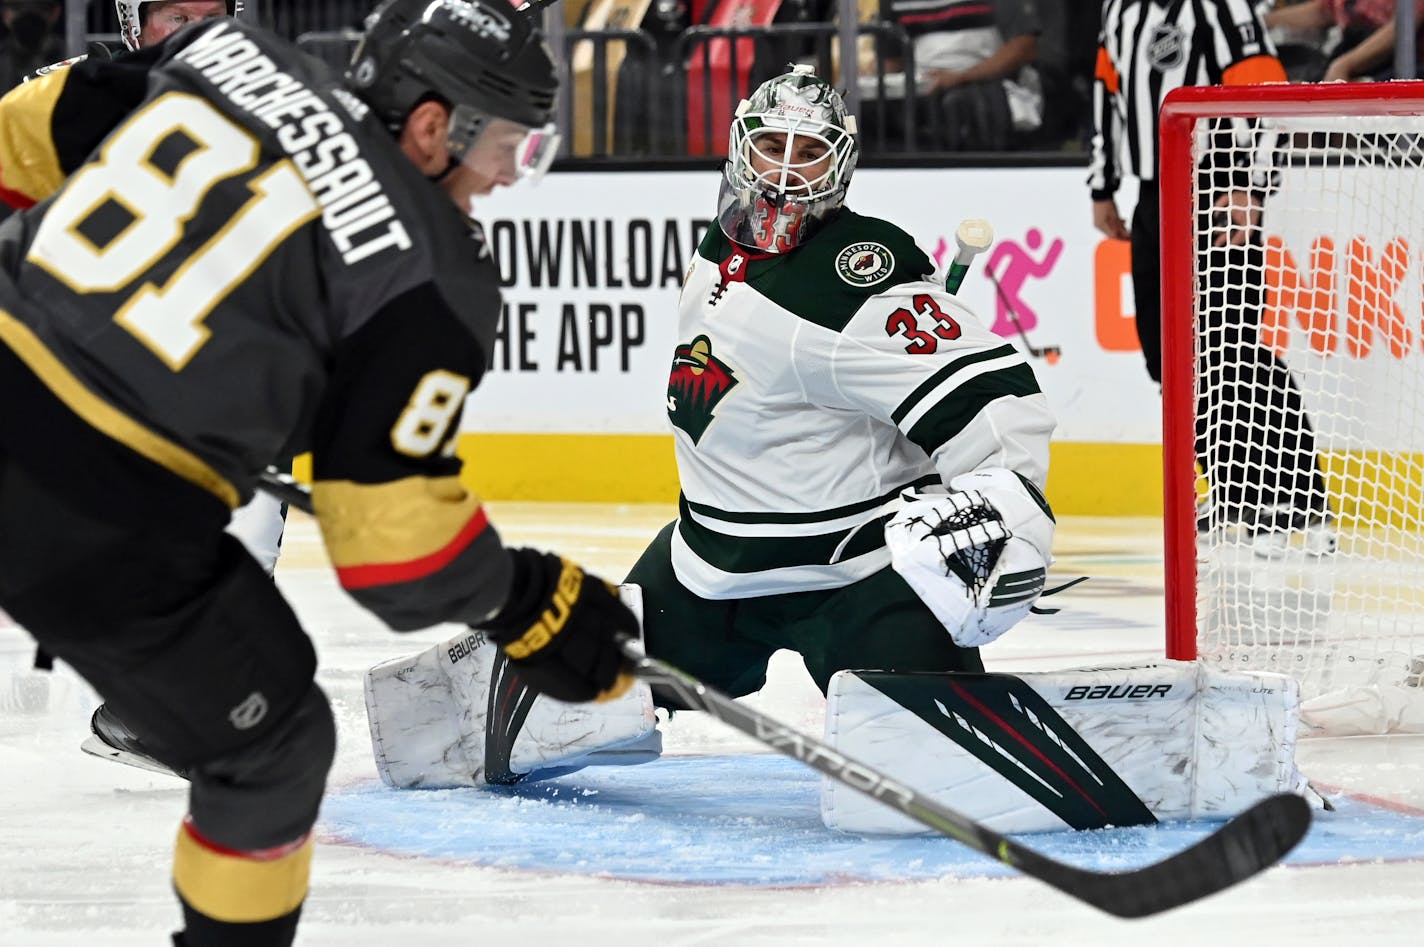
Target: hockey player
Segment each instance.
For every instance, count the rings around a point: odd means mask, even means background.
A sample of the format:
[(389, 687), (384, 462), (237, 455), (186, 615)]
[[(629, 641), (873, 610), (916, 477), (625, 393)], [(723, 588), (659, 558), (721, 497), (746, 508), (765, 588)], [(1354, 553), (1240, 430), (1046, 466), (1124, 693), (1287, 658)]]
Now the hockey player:
[(869, 667), (908, 671), (977, 671), (983, 668), (976, 648), (997, 638), (1025, 615), (1043, 588), (1055, 524), (1042, 493), (1054, 420), (1029, 364), (934, 279), (934, 265), (903, 229), (843, 206), (858, 154), (853, 120), (836, 91), (804, 66), (759, 87), (734, 120), (718, 203), (718, 223), (699, 247), (685, 282), (667, 397), (682, 490), (679, 519), (663, 529), (627, 576), (642, 592), (647, 651), (738, 697), (762, 687), (769, 658), (778, 648), (797, 651), (822, 690), (841, 668)]
[[(135, 50), (156, 44), (188, 24), (208, 19), (235, 15), (243, 10), (243, 0), (115, 0), (116, 13), (120, 27), (120, 37), (127, 50)], [(85, 54), (47, 65), (25, 76), (21, 81), (25, 82), (86, 60), (89, 54)], [(107, 47), (97, 43), (90, 43), (90, 51), (96, 50), (106, 58), (110, 55)]]
[[(452, 447), (464, 396), (483, 376), (499, 313), (498, 275), (479, 230), (464, 216), (471, 197), (543, 169), (557, 82), (550, 55), (526, 21), (503, 3), (474, 0), (388, 0), (374, 14), (344, 78), (270, 35), (229, 20), (210, 20), (115, 62), (89, 61), (27, 83), (0, 102), (0, 174), (14, 191), (55, 194), (0, 226), (0, 544), (0, 607), (91, 683), (160, 760), (190, 772), (189, 812), (179, 833), (172, 872), (184, 915), (183, 945), (290, 944), (308, 884), (314, 822), (334, 748), (330, 705), (314, 683), (315, 651), (277, 588), (223, 526), (270, 462), (310, 450), (316, 515), (342, 586), (396, 630), (465, 621), (502, 644), (525, 682), (571, 702), (620, 693), (629, 683), (613, 632), (636, 632), (636, 621), (604, 584), (556, 555), (504, 547), (477, 498), (461, 486)], [(51, 138), (49, 116), (82, 100), (81, 119)]]
[(242, 11), (243, 3), (239, 0), (115, 0), (121, 38), (127, 49), (134, 50), (156, 44), (189, 24), (212, 18), (235, 15)]
[[(238, 14), (244, 6), (239, 0), (114, 0), (122, 41), (129, 51), (155, 45), (192, 22)], [(270, 576), (275, 570), (285, 525), (285, 507), (273, 497), (260, 492), (233, 513), (227, 530), (238, 538)], [(81, 745), (90, 754), (160, 771), (167, 768), (149, 756), (129, 728), (107, 706), (101, 705), (91, 716), (90, 728), (93, 735)], [(36, 194), (0, 189), (0, 199), (17, 208), (28, 207), (47, 196), (53, 187), (35, 187)], [(57, 111), (51, 118), (51, 134), (58, 138), (61, 129), (76, 121), (76, 116)], [(86, 55), (43, 68), (24, 81), (85, 61)], [(69, 101), (76, 110), (88, 107), (86, 97), (72, 96)], [(49, 182), (56, 188), (59, 182)]]
[[(761, 689), (774, 651), (795, 651), (826, 695), (826, 743), (1004, 831), (1134, 824), (1165, 818), (1232, 815), (1272, 792), (1306, 789), (1292, 759), (1299, 696), (1285, 675), (1248, 675), (1179, 665), (1077, 670), (1054, 675), (984, 674), (978, 650), (1012, 629), (1030, 610), (1044, 588), (1056, 523), (1043, 494), (1053, 419), (1028, 362), (945, 289), (926, 256), (902, 229), (843, 206), (856, 159), (855, 127), (836, 92), (804, 66), (760, 86), (734, 119), (714, 228), (701, 243), (685, 282), (667, 396), (682, 490), (678, 519), (659, 534), (627, 576), (640, 593), (646, 651), (735, 697)], [(828, 779), (822, 787), (822, 819), (832, 828), (860, 832), (923, 831), (882, 803)]]

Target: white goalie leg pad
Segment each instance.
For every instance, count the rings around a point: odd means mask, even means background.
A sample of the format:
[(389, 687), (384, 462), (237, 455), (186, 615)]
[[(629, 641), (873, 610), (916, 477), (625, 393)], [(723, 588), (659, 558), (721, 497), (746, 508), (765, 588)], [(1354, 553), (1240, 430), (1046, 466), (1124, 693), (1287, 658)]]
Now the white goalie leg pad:
[[(468, 630), (423, 652), (377, 665), (367, 673), (365, 691), (373, 754), (382, 781), (395, 788), (453, 788), (511, 781), (506, 778), (486, 779), (487, 723), (498, 649), (481, 632)], [(629, 765), (656, 760), (662, 750), (649, 686), (637, 681), (621, 698), (601, 703), (568, 704), (543, 695), (532, 696), (523, 720), (508, 748), (508, 770), (529, 779), (547, 778), (591, 765)], [(636, 587), (624, 586), (620, 596), (641, 616), (641, 597)]]
[[(833, 676), (828, 692), (826, 742), (841, 752), (1001, 833), (1061, 830), (1070, 827), (1057, 803), (1064, 796), (1087, 798), (1122, 783), (1159, 820), (1228, 819), (1268, 795), (1284, 791), (1312, 796), (1294, 761), (1300, 707), (1298, 683), (1283, 674), (1214, 670), (1193, 663), (1168, 661), (1140, 667), (1074, 670), (1017, 675), (1061, 720), (1006, 702), (1011, 712), (994, 717), (957, 713), (953, 699), (926, 699), (917, 714), (859, 676), (875, 681), (877, 673), (844, 671)], [(821, 813), (826, 826), (839, 831), (872, 834), (922, 834), (926, 827), (836, 781), (822, 780)], [(1013, 729), (1039, 740), (1060, 779), (1033, 776), (1045, 754), (1026, 749)], [(934, 680), (928, 686), (938, 688), (961, 675), (911, 675)], [(989, 766), (964, 747), (978, 743), (977, 749), (996, 762)]]

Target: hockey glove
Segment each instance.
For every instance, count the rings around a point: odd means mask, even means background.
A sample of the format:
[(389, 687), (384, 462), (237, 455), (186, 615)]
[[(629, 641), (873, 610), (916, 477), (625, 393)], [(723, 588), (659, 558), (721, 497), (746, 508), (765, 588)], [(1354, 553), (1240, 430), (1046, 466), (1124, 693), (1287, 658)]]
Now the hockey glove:
[(1054, 531), (1052, 515), (1036, 488), (1006, 469), (989, 468), (953, 478), (948, 494), (914, 495), (886, 525), (886, 538), (893, 566), (942, 623), (960, 647), (978, 647), (995, 640), (1028, 613), (1044, 587)]
[(510, 596), (503, 608), (482, 626), (516, 667), (522, 680), (532, 689), (566, 702), (607, 701), (622, 695), (632, 685), (631, 669), (618, 646), (620, 637), (637, 638), (639, 631), (638, 621), (631, 611), (619, 601), (616, 589), (555, 554), (524, 548), (509, 549), (515, 567)]

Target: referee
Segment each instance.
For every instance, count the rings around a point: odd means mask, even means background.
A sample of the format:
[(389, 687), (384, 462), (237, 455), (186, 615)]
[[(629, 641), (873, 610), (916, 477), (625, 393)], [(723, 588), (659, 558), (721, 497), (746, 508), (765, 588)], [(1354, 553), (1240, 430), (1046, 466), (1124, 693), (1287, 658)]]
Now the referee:
[[(1333, 552), (1333, 533), (1316, 529), (1328, 520), (1326, 496), (1315, 453), (1315, 438), (1295, 384), (1281, 360), (1258, 342), (1264, 283), (1261, 207), (1275, 180), (1273, 138), (1239, 123), (1217, 130), (1219, 163), (1205, 170), (1201, 188), (1216, 227), (1199, 229), (1198, 252), (1206, 254), (1203, 338), (1198, 371), (1207, 381), (1199, 390), (1217, 392), (1208, 429), (1206, 404), (1198, 403), (1197, 454), (1211, 486), (1212, 522), (1198, 525), (1240, 524), (1248, 527), (1262, 553), (1283, 546), (1288, 532), (1309, 529), (1314, 552)], [(1112, 239), (1130, 239), (1137, 331), (1148, 373), (1160, 385), (1162, 378), (1158, 113), (1165, 97), (1177, 87), (1205, 85), (1240, 85), (1287, 81), (1252, 0), (1103, 0), (1093, 97), (1094, 132), (1089, 177), (1095, 227)], [(1141, 188), (1129, 231), (1112, 198), (1125, 173), (1139, 178)], [(1221, 282), (1224, 273), (1233, 273), (1232, 286)]]

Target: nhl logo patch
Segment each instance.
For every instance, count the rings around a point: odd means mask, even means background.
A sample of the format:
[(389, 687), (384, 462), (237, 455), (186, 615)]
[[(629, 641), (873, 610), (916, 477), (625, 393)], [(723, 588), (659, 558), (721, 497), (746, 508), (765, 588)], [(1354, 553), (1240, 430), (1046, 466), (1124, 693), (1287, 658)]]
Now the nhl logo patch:
[(1187, 42), (1183, 31), (1174, 24), (1159, 24), (1152, 31), (1147, 41), (1148, 58), (1152, 69), (1161, 72), (1171, 70), (1181, 65), (1185, 60)]
[(858, 287), (871, 286), (888, 278), (894, 267), (894, 257), (890, 250), (882, 244), (874, 242), (859, 242), (848, 246), (840, 252), (836, 260), (836, 273), (845, 283)]

